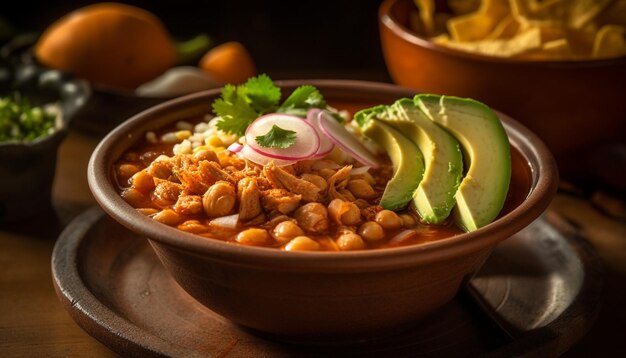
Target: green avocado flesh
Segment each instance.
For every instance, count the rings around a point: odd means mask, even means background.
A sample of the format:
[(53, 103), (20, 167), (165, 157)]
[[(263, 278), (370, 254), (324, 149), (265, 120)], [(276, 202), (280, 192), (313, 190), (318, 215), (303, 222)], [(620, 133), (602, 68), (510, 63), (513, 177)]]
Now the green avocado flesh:
[(511, 161), (510, 148), (507, 135), (497, 115), (487, 106), (477, 101), (449, 96), (427, 95), (417, 95), (414, 99), (414, 103), (431, 120), (444, 128), (459, 141), (464, 152), (465, 166), (467, 171), (455, 194), (456, 204), (454, 211), (455, 222), (466, 231), (473, 231), (493, 221), (499, 214), (504, 204), (507, 194), (511, 176)]
[(458, 142), (449, 134), (432, 121), (419, 109), (415, 106), (413, 100), (404, 98), (397, 101), (392, 105), (376, 112), (375, 118), (389, 124), (406, 136), (417, 145), (423, 155), (425, 168), (423, 178), (413, 195), (412, 204), (424, 222), (431, 224), (438, 224), (445, 220), (450, 214), (455, 204), (454, 196), (461, 181), (463, 173), (463, 161)]
[(411, 200), (414, 192), (421, 180), (424, 172), (424, 160), (422, 154), (416, 145), (410, 140), (398, 131), (390, 126), (377, 120), (368, 120), (362, 127), (362, 133), (383, 147), (387, 152), (391, 160), (394, 170), (393, 177), (389, 180), (381, 199), (380, 206), (389, 210), (400, 210), (406, 207)]

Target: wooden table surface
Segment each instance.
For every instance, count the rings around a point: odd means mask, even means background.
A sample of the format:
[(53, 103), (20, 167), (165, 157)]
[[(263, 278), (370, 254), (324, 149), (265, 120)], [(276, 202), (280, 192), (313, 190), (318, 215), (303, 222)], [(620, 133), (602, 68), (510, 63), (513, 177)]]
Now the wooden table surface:
[[(57, 207), (57, 218), (54, 212), (45, 213), (39, 217), (16, 224), (0, 227), (0, 357), (108, 357), (117, 355), (80, 329), (64, 310), (55, 294), (51, 278), (50, 259), (55, 240), (67, 219), (81, 210), (95, 203), (88, 189), (85, 169), (90, 155), (97, 143), (97, 139), (72, 131), (59, 150), (59, 158), (53, 196)], [(596, 227), (581, 227), (581, 232), (601, 238), (592, 241), (602, 255), (607, 258), (606, 299), (599, 318), (588, 335), (566, 355), (575, 357), (608, 352), (626, 354), (626, 342), (623, 325), (626, 320), (626, 226), (623, 221), (600, 218)], [(559, 194), (552, 207), (574, 223), (598, 215), (594, 208), (581, 199)], [(604, 235), (607, 228), (612, 228), (611, 236)]]

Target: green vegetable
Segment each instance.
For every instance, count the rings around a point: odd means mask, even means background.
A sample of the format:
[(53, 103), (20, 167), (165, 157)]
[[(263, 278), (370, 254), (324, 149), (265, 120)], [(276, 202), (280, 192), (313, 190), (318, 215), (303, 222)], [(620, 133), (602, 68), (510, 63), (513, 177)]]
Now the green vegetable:
[(318, 89), (310, 85), (304, 85), (297, 88), (285, 101), (277, 111), (277, 112), (282, 113), (305, 117), (307, 112), (311, 108), (326, 108), (326, 103)]
[(261, 146), (268, 148), (280, 148), (284, 149), (289, 147), (295, 143), (296, 139), (296, 131), (286, 130), (281, 128), (274, 124), (271, 129), (264, 135), (255, 137), (256, 142)]
[(213, 111), (220, 118), (217, 123), (217, 128), (229, 134), (244, 135), (246, 129), (255, 119), (264, 114), (277, 112), (304, 117), (310, 108), (326, 108), (327, 105), (320, 92), (314, 86), (306, 85), (296, 88), (292, 94), (279, 106), (281, 91), (265, 73), (258, 76), (250, 78), (244, 85), (235, 86), (230, 84), (225, 86), (219, 99), (215, 100), (212, 105)]
[(56, 115), (41, 108), (36, 106), (31, 106), (27, 99), (21, 99), (17, 94), (14, 99), (7, 97), (0, 98), (0, 142), (17, 141), (31, 141), (50, 134), (54, 132)]

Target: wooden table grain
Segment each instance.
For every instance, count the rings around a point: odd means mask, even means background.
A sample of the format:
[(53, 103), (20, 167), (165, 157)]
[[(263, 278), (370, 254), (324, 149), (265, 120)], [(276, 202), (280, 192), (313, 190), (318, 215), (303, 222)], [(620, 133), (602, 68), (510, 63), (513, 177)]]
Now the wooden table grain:
[[(97, 144), (97, 139), (77, 132), (71, 132), (60, 148), (53, 194), (56, 209), (22, 222), (0, 227), (0, 357), (115, 357), (114, 353), (82, 330), (64, 310), (55, 294), (51, 278), (50, 258), (56, 238), (70, 218), (95, 203), (87, 186), (86, 169), (90, 154)], [(626, 257), (614, 257), (621, 254), (626, 246), (626, 236), (619, 237), (626, 229), (626, 223), (618, 219), (608, 222), (602, 218), (594, 227), (579, 227), (583, 234), (593, 235), (597, 241), (592, 240), (606, 260), (607, 266), (605, 285), (606, 299), (596, 324), (582, 341), (573, 347), (566, 355), (570, 357), (582, 357), (597, 353), (626, 354), (626, 342), (623, 338), (623, 324), (626, 320), (626, 270), (623, 266)], [(552, 207), (574, 223), (597, 214), (587, 202), (567, 196), (559, 195)], [(612, 225), (619, 234), (613, 234), (614, 242), (610, 245), (606, 245), (610, 237), (603, 229)]]

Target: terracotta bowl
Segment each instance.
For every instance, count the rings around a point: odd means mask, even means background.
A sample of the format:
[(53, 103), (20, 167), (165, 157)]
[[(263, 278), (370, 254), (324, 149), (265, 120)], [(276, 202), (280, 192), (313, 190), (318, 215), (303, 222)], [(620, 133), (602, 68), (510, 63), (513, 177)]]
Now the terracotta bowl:
[[(159, 223), (137, 212), (121, 198), (111, 178), (113, 163), (148, 130), (152, 130), (189, 116), (208, 112), (212, 101), (219, 95), (220, 90), (210, 90), (170, 101), (138, 114), (118, 127), (104, 138), (92, 155), (88, 171), (89, 185), (97, 201), (108, 214), (131, 230), (147, 238), (163, 264), (176, 281), (194, 298), (215, 312), (240, 325), (285, 340), (315, 342), (333, 342), (372, 337), (410, 325), (453, 299), (459, 289), (486, 259), (495, 245), (527, 226), (544, 211), (555, 193), (558, 174), (553, 158), (542, 142), (529, 130), (505, 115), (501, 116), (513, 147), (521, 154), (514, 172), (518, 180), (527, 181), (526, 190), (515, 207), (496, 221), (474, 232), (418, 246), (353, 252), (287, 252), (274, 249), (242, 246), (192, 235)], [(415, 91), (388, 84), (354, 81), (307, 80), (278, 82), (286, 94), (301, 84), (312, 84), (318, 87), (332, 105), (352, 111), (376, 104), (391, 103), (398, 98), (413, 96)]]
[(394, 82), (425, 92), (471, 97), (486, 103), (513, 116), (541, 137), (558, 159), (564, 156), (610, 140), (626, 140), (626, 99), (626, 57), (606, 60), (533, 62), (521, 60), (497, 58), (458, 51), (435, 44), (409, 30), (409, 12), (416, 8), (411, 0), (385, 0), (379, 9), (379, 18), (381, 43), (387, 67)]

